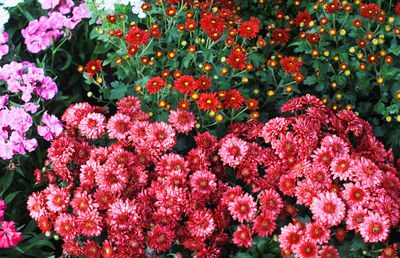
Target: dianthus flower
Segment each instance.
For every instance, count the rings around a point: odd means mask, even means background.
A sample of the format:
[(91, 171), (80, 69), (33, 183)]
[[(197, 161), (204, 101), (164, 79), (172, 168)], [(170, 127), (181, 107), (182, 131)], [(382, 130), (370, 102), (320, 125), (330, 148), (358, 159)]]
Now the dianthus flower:
[(314, 197), (310, 207), (311, 212), (313, 213), (313, 217), (316, 221), (328, 226), (328, 227), (337, 225), (344, 219), (346, 211), (345, 205), (342, 200), (338, 197), (336, 193), (328, 192), (323, 192)]
[(241, 225), (238, 226), (237, 231), (233, 234), (233, 238), (232, 241), (238, 246), (243, 246), (247, 248), (250, 246), (254, 246), (252, 244), (252, 238), (253, 230), (250, 230), (249, 226), (241, 224)]
[(59, 119), (55, 116), (53, 115), (49, 115), (47, 111), (46, 110), (42, 117), (42, 118), (41, 122), (46, 126), (37, 126), (38, 134), (44, 138), (45, 140), (50, 141), (52, 140), (59, 135), (60, 135), (63, 130), (63, 126)]
[(0, 233), (0, 248), (4, 248), (15, 247), (19, 242), (22, 238), (22, 234), (23, 233), (16, 231), (14, 222), (12, 221), (10, 222), (4, 221), (1, 222)]
[(9, 50), (9, 46), (5, 43), (7, 43), (9, 39), (8, 34), (7, 32), (4, 32), (0, 33), (0, 61), (4, 55), (5, 56), (8, 52)]
[(226, 59), (226, 63), (230, 64), (230, 67), (234, 69), (244, 70), (247, 59), (246, 55), (239, 49), (232, 49), (231, 51), (231, 55)]
[(388, 236), (390, 226), (390, 222), (387, 216), (385, 215), (380, 214), (376, 213), (370, 213), (369, 215), (365, 217), (365, 219), (361, 225), (360, 226), (360, 233), (363, 238), (365, 242), (381, 242), (386, 240)]
[(286, 57), (285, 55), (280, 61), (281, 66), (283, 67), (283, 71), (286, 71), (287, 75), (290, 72), (296, 72), (300, 70), (300, 66), (302, 65), (302, 61), (299, 61), (295, 58), (297, 57), (292, 56)]
[(228, 208), (233, 218), (237, 220), (241, 223), (243, 223), (243, 221), (251, 221), (254, 217), (256, 215), (257, 209), (257, 205), (252, 196), (246, 193), (246, 194), (237, 197), (229, 204)]

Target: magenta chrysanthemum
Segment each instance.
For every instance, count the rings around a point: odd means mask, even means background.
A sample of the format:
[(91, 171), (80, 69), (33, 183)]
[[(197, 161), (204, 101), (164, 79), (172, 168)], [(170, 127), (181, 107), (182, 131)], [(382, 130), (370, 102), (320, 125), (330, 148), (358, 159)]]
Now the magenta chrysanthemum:
[(384, 241), (387, 239), (389, 231), (390, 225), (390, 221), (386, 215), (382, 215), (377, 213), (370, 213), (365, 219), (363, 223), (360, 226), (360, 233), (366, 242), (377, 242)]
[(243, 161), (249, 147), (247, 142), (240, 139), (233, 135), (228, 136), (223, 139), (221, 146), (218, 152), (219, 155), (224, 164), (227, 164), (232, 167), (236, 167)]
[(320, 222), (325, 225), (329, 226), (333, 226), (337, 225), (342, 221), (346, 214), (346, 210), (345, 205), (342, 200), (338, 197), (336, 193), (328, 192), (321, 192), (317, 197), (313, 198), (312, 204), (310, 205), (310, 209), (312, 213), (315, 220)]

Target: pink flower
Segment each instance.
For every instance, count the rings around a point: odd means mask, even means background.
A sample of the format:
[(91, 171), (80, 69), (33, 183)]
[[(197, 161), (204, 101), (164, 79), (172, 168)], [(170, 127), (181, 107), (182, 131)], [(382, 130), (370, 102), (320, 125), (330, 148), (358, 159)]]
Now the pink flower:
[(13, 221), (9, 222), (3, 221), (1, 226), (0, 229), (0, 248), (8, 248), (11, 246), (16, 246), (22, 238), (22, 234), (21, 233), (16, 231), (15, 229), (15, 225)]
[(281, 228), (281, 233), (278, 238), (278, 240), (280, 243), (280, 248), (283, 249), (290, 249), (295, 245), (299, 244), (303, 236), (303, 231), (298, 224), (293, 224), (291, 223)]
[(95, 179), (97, 186), (98, 184), (99, 189), (111, 191), (113, 193), (117, 193), (122, 191), (126, 186), (128, 182), (129, 178), (126, 168), (122, 165), (112, 161), (107, 161), (106, 163), (99, 167), (99, 170), (95, 171)]
[(323, 244), (328, 243), (328, 242), (330, 238), (330, 230), (325, 227), (325, 226), (320, 224), (317, 222), (307, 222), (305, 226), (305, 233), (306, 239), (310, 241), (311, 242), (318, 244)]
[(192, 130), (197, 122), (195, 119), (195, 115), (191, 112), (179, 109), (177, 110), (172, 110), (170, 111), (169, 122), (178, 132), (188, 134), (188, 132)]
[(57, 216), (57, 217), (54, 223), (54, 229), (56, 233), (68, 240), (73, 240), (75, 236), (77, 231), (76, 222), (76, 217), (66, 213), (62, 213)]
[(191, 235), (197, 237), (207, 237), (211, 236), (216, 227), (216, 223), (215, 223), (212, 215), (214, 215), (207, 209), (203, 209), (201, 210), (195, 210), (193, 214), (190, 215), (188, 220), (186, 223), (186, 225)]
[(274, 118), (270, 120), (265, 124), (260, 133), (260, 136), (264, 139), (266, 143), (274, 142), (278, 140), (278, 138), (288, 130), (289, 121), (286, 118), (280, 117), (276, 118)]
[(56, 186), (52, 184), (50, 184), (43, 192), (45, 195), (46, 202), (46, 206), (50, 212), (61, 212), (65, 211), (69, 203), (70, 195), (66, 188)]
[(250, 246), (254, 246), (252, 244), (252, 237), (253, 231), (251, 230), (250, 229), (248, 225), (244, 225), (242, 224), (238, 226), (237, 231), (233, 234), (233, 238), (232, 241), (238, 246), (243, 246), (247, 248)]
[(175, 132), (172, 127), (172, 126), (164, 122), (157, 122), (149, 125), (146, 129), (146, 139), (151, 145), (153, 147), (162, 151), (165, 151), (170, 150), (175, 146), (176, 140), (176, 136)]
[(237, 197), (229, 204), (228, 208), (233, 218), (237, 220), (241, 223), (243, 223), (243, 221), (250, 221), (253, 219), (257, 212), (257, 205), (252, 196), (246, 193), (246, 194)]
[(217, 184), (216, 181), (216, 175), (211, 172), (207, 170), (199, 170), (191, 175), (190, 178), (190, 185), (193, 190), (194, 191), (199, 192), (203, 194), (210, 194), (216, 191)]
[(229, 135), (227, 136), (221, 140), (222, 143), (220, 148), (218, 152), (219, 155), (224, 164), (227, 164), (234, 168), (238, 166), (244, 159), (248, 150), (249, 146), (248, 147), (248, 142), (244, 141), (233, 135)]
[(316, 243), (306, 240), (303, 239), (301, 242), (293, 247), (293, 252), (295, 256), (295, 257), (304, 258), (310, 257), (311, 258), (317, 257), (319, 247), (318, 247)]
[(358, 182), (364, 187), (371, 187), (379, 185), (383, 177), (383, 172), (379, 169), (375, 163), (368, 159), (363, 157), (361, 157), (361, 159), (354, 162), (354, 166), (352, 170), (354, 174), (356, 182)]
[(97, 210), (90, 210), (79, 214), (76, 219), (77, 228), (79, 229), (82, 235), (89, 237), (98, 236), (101, 234), (102, 228), (102, 218)]
[(364, 241), (369, 242), (379, 242), (384, 241), (387, 239), (389, 231), (390, 226), (390, 222), (389, 218), (385, 215), (383, 215), (376, 213), (370, 213), (365, 219), (363, 223), (360, 226), (360, 233), (364, 240)]
[(317, 222), (321, 222), (323, 225), (327, 225), (328, 227), (337, 225), (344, 219), (346, 211), (345, 205), (342, 200), (338, 197), (336, 193), (332, 192), (323, 192), (314, 197), (312, 202), (310, 206), (310, 209), (313, 215), (313, 217)]
[(137, 211), (137, 207), (134, 201), (126, 200), (124, 201), (120, 199), (114, 203), (109, 206), (107, 213), (109, 219), (108, 223), (111, 229), (116, 230), (122, 231), (129, 230), (133, 229), (138, 221), (139, 217)]
[(78, 126), (78, 128), (81, 134), (89, 139), (96, 140), (97, 138), (102, 137), (105, 133), (105, 121), (106, 119), (104, 115), (99, 113), (90, 113), (82, 119)]
[(283, 207), (283, 203), (281, 197), (277, 191), (273, 189), (269, 189), (261, 192), (258, 197), (260, 206), (260, 210), (264, 212), (268, 212), (270, 214), (275, 217), (277, 217), (281, 211)]
[(276, 217), (267, 212), (263, 212), (255, 218), (253, 226), (255, 231), (258, 235), (263, 237), (267, 237), (272, 234), (275, 230), (277, 225), (275, 221)]
[(42, 123), (46, 126), (37, 126), (38, 134), (44, 138), (45, 140), (50, 141), (59, 135), (63, 130), (63, 126), (59, 119), (55, 116), (53, 115), (49, 115), (46, 110), (42, 117), (41, 123)]
[(108, 120), (107, 127), (108, 134), (110, 138), (112, 138), (122, 140), (126, 138), (128, 134), (131, 124), (131, 119), (130, 117), (126, 115), (121, 113), (117, 113)]

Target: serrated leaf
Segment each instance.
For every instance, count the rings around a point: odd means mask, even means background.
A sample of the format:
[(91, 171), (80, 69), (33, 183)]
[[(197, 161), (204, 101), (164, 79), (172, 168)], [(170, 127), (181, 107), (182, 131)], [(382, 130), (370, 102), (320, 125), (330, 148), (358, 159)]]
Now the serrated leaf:
[(318, 80), (317, 79), (314, 75), (312, 76), (310, 76), (306, 77), (304, 81), (302, 82), (307, 85), (311, 85), (316, 84)]
[(189, 54), (185, 56), (182, 61), (184, 68), (188, 68), (189, 65), (192, 60), (193, 60), (194, 56), (191, 54)]
[(377, 102), (379, 103), (375, 104), (374, 109), (375, 112), (379, 114), (384, 115), (385, 111), (385, 105), (381, 102)]

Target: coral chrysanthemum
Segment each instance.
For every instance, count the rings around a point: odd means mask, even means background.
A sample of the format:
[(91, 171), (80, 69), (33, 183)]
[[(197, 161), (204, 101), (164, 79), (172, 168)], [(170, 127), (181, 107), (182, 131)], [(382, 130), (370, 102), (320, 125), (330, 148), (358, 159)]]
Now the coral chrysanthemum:
[(336, 193), (327, 192), (323, 192), (318, 194), (318, 196), (314, 198), (310, 206), (310, 209), (313, 214), (313, 218), (317, 221), (323, 224), (329, 226), (327, 227), (338, 225), (342, 220), (345, 216), (346, 212), (346, 207), (342, 200), (338, 197)]

